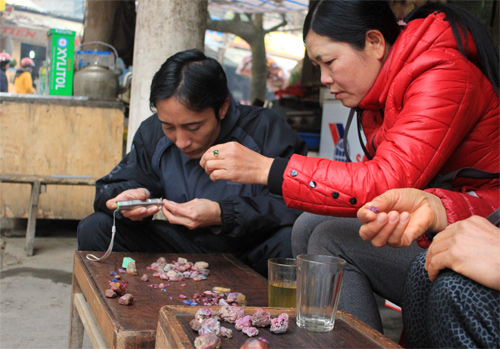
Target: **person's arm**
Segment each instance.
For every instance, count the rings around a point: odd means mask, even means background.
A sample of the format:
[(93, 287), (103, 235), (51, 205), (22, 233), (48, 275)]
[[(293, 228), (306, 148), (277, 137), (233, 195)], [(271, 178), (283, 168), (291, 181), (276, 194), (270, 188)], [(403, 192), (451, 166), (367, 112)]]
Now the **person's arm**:
[(30, 74), (28, 74), (28, 78), (25, 80), (27, 80), (26, 87), (28, 91), (28, 93), (35, 93), (35, 87), (33, 85), (33, 79), (30, 72)]
[(358, 219), (365, 224), (360, 229), (360, 236), (365, 240), (371, 241), (374, 246), (379, 246), (389, 245), (395, 247), (408, 246), (417, 239), (421, 247), (427, 248), (430, 242), (426, 233), (436, 233), (445, 229), (448, 224), (455, 222), (458, 218), (463, 219), (475, 215), (488, 216), (495, 208), (483, 200), (472, 195), (460, 193), (442, 189), (429, 189), (424, 191), (416, 189), (408, 188), (404, 189), (392, 189), (368, 202), (357, 213)]
[[(265, 156), (260, 153), (250, 149), (237, 142), (227, 142), (229, 143), (219, 144), (211, 147), (205, 152), (200, 161), (200, 166), (202, 166), (213, 181), (222, 180), (224, 179), (243, 184), (254, 184), (267, 185), (269, 173), (273, 160), (272, 158)], [(217, 156), (214, 155), (216, 150)]]
[[(307, 150), (305, 143), (282, 117), (271, 110), (261, 108), (257, 109), (262, 115), (243, 126), (252, 140), (245, 145), (253, 144), (253, 151), (236, 141), (220, 144), (210, 148), (199, 161), (214, 181), (210, 167), (215, 166), (219, 175), (225, 171), (224, 166), (228, 166), (234, 169), (238, 168), (237, 163), (245, 163), (245, 168), (241, 175), (246, 178), (254, 176), (252, 180), (245, 183), (259, 184), (252, 186), (255, 196), (232, 196), (219, 202), (222, 220), (221, 233), (234, 237), (249, 234), (265, 234), (285, 226), (291, 226), (301, 211), (288, 208), (280, 195), (272, 194), (266, 185), (268, 173), (260, 172), (262, 168), (270, 167), (274, 158), (281, 157), (287, 160), (293, 153), (306, 154)], [(218, 150), (218, 159), (213, 154), (213, 150)], [(213, 159), (225, 164), (214, 164)]]
[(161, 197), (162, 191), (160, 180), (153, 169), (152, 160), (155, 145), (159, 138), (164, 136), (161, 132), (161, 127), (155, 124), (158, 120), (155, 114), (142, 123), (135, 135), (132, 146), (130, 151), (112, 171), (107, 175), (103, 177), (96, 182), (96, 195), (94, 203), (95, 212), (100, 211), (110, 214), (113, 213), (106, 204), (110, 200), (116, 197), (123, 192), (130, 189), (134, 189), (143, 188), (147, 189), (152, 197)]
[[(276, 160), (260, 158), (251, 154), (240, 156), (239, 160), (223, 157), (222, 161), (216, 161), (211, 151), (218, 149), (219, 145), (212, 148), (205, 155), (202, 163), (213, 180), (226, 179), (243, 183), (267, 183), (265, 178), (278, 178), (281, 172), (283, 178), (282, 193), (287, 206), (318, 214), (340, 216), (355, 216), (358, 209), (366, 202), (390, 189), (397, 188), (412, 188), (423, 189), (445, 166), (451, 171), (459, 167), (473, 166), (487, 171), (498, 172), (498, 150), (484, 142), (481, 147), (465, 154), (460, 153), (463, 141), (474, 143), (468, 137), (483, 116), (489, 112), (486, 103), (479, 103), (476, 109), (466, 107), (482, 99), (480, 85), (468, 64), (462, 59), (450, 59), (438, 61), (426, 59), (419, 61), (419, 72), (402, 71), (397, 78), (400, 92), (390, 90), (398, 95), (398, 100), (404, 100), (404, 104), (386, 110), (385, 118), (370, 136), (370, 148), (374, 157), (369, 161), (348, 163), (326, 159), (293, 155), (288, 162), (284, 171), (274, 171)], [(448, 85), (454, 93), (444, 93), (442, 89), (427, 89), (434, 85)], [(365, 111), (362, 119), (373, 117), (373, 112)], [(476, 187), (470, 179), (463, 187)], [(275, 192), (275, 185), (268, 185)]]
[(468, 277), (483, 285), (496, 290), (500, 290), (500, 229), (492, 224), (485, 218), (477, 216), (473, 216), (467, 219), (457, 222), (449, 226), (435, 237), (427, 252), (425, 267), (428, 272), (431, 282), (435, 280), (440, 270), (447, 268), (451, 269), (458, 273)]
[(295, 221), (302, 212), (294, 209), (288, 208), (284, 202), (281, 196), (270, 194), (267, 189), (263, 189), (258, 196), (253, 197), (233, 196), (220, 202), (222, 222), (221, 230), (221, 234), (235, 237), (251, 234), (256, 236), (261, 235), (267, 235), (268, 232), (273, 232), (285, 226), (292, 226)]

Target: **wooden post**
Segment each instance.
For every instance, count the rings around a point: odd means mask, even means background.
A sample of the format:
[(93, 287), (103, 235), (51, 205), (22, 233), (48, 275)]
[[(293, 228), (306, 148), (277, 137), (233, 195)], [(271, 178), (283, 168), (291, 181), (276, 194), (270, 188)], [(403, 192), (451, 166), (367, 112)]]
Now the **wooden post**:
[(34, 240), (35, 236), (37, 212), (38, 210), (39, 195), (41, 190), (41, 185), (40, 181), (36, 180), (32, 184), (31, 198), (30, 201), (29, 215), (27, 227), (26, 238), (26, 246), (25, 248), (27, 256), (32, 256), (33, 254)]
[(156, 72), (167, 58), (176, 52), (193, 48), (204, 50), (204, 41), (208, 11), (208, 0), (189, 1), (183, 0), (171, 0), (167, 1), (157, 0), (140, 0), (138, 4), (133, 64), (133, 73), (131, 91), (131, 100), (129, 114), (127, 149), (129, 151), (132, 143), (133, 137), (141, 122), (152, 114), (149, 105), (149, 99), (151, 80)]

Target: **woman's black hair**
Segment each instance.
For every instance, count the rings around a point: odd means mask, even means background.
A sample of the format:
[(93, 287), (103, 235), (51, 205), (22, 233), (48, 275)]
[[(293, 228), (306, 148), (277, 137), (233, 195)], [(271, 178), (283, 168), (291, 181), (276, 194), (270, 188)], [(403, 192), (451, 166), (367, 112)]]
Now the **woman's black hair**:
[(305, 19), (303, 29), (303, 38), (304, 42), (310, 30), (319, 35), (329, 37), (332, 41), (345, 42), (357, 49), (363, 49), (365, 45), (365, 36), (367, 31), (373, 29), (379, 30), (383, 35), (386, 41), (392, 45), (397, 38), (400, 32), (400, 28), (394, 15), (387, 1), (342, 0), (331, 1), (329, 0), (320, 0), (312, 5)]
[(465, 57), (468, 57), (467, 53), (469, 49), (468, 43), (466, 35), (461, 35), (461, 33), (470, 33), (474, 41), (479, 59), (479, 63), (473, 61), (498, 91), (499, 83), (499, 56), (492, 39), (485, 26), (481, 23), (479, 19), (463, 7), (456, 5), (430, 2), (414, 10), (407, 15), (404, 20), (407, 23), (414, 19), (427, 17), (428, 15), (437, 11), (445, 13), (446, 19), (450, 24), (452, 30), (459, 50)]
[(153, 78), (151, 86), (150, 99), (150, 109), (155, 112), (157, 103), (161, 100), (167, 99), (173, 96), (188, 109), (198, 112), (210, 107), (214, 110), (217, 119), (219, 119), (219, 111), (229, 94), (226, 75), (222, 67), (215, 59), (208, 57), (202, 52), (196, 49), (193, 49), (179, 52), (173, 55), (166, 60)]

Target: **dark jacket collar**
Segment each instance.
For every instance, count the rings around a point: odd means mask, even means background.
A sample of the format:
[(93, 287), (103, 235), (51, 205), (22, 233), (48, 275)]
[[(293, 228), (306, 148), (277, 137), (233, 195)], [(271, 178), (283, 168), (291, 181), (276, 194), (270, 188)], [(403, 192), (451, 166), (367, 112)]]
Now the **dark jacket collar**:
[(227, 113), (225, 117), (221, 122), (221, 126), (219, 135), (216, 140), (214, 144), (217, 144), (222, 142), (229, 138), (233, 133), (235, 127), (238, 123), (240, 116), (240, 111), (236, 102), (231, 94), (229, 94), (230, 104)]

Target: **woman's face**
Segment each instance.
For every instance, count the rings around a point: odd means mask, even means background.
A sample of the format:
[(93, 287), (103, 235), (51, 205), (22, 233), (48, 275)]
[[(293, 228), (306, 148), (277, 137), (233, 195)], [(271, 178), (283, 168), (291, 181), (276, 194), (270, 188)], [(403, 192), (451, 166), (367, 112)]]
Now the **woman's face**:
[(363, 50), (356, 50), (350, 44), (343, 42), (336, 42), (325, 36), (319, 35), (311, 30), (306, 37), (305, 43), (308, 55), (314, 65), (320, 67), (321, 73), (321, 83), (327, 86), (336, 99), (341, 101), (344, 106), (352, 108), (357, 107), (360, 102), (369, 91), (374, 83), (382, 66), (385, 55), (385, 41), (377, 33), (375, 38), (377, 42), (372, 42), (367, 32), (367, 42)]

